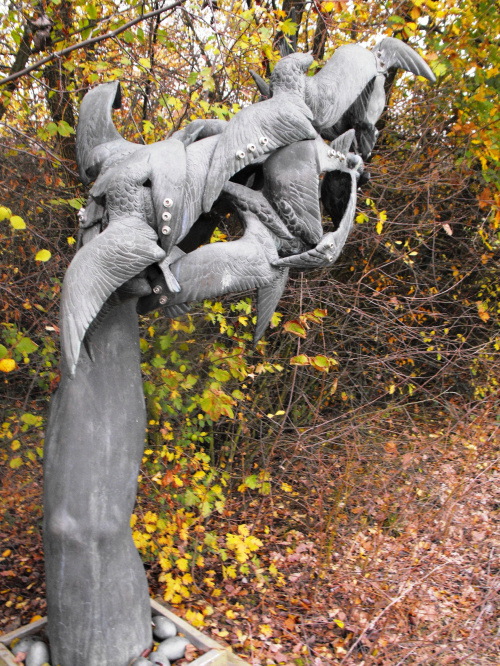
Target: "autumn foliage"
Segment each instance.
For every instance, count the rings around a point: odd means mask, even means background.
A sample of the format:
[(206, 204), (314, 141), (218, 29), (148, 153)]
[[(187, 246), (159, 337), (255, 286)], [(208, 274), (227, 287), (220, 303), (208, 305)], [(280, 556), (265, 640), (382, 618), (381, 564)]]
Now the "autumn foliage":
[[(58, 382), (58, 303), (63, 274), (75, 251), (78, 212), (88, 195), (75, 172), (74, 142), (79, 103), (89, 86), (117, 78), (123, 82), (124, 106), (115, 122), (127, 139), (150, 144), (198, 117), (226, 119), (259, 97), (248, 71), (268, 77), (285, 43), (312, 51), (318, 68), (338, 45), (356, 40), (372, 46), (382, 34), (400, 37), (422, 53), (438, 78), (435, 86), (401, 73), (387, 79), (389, 106), (379, 123), (380, 138), (368, 168), (372, 178), (359, 194), (356, 224), (342, 255), (332, 270), (293, 274), (272, 325), (254, 353), (250, 347), (256, 312), (251, 293), (194, 305), (191, 313), (173, 322), (157, 313), (141, 319), (144, 385), (149, 420), (138, 502), (132, 521), (134, 538), (146, 564), (152, 588), (192, 622), (228, 642), (254, 664), (497, 664), (498, 647), (498, 467), (500, 175), (500, 93), (499, 13), (495, 3), (478, 0), (435, 0), (327, 2), (186, 2), (161, 13), (158, 3), (56, 1), (13, 4), (1, 9), (0, 22), (0, 226), (2, 259), (0, 353), (3, 411), (0, 434), (1, 630), (44, 613), (40, 499), (43, 434), (49, 399)], [(237, 219), (228, 218), (211, 240), (223, 242), (242, 233)], [(127, 27), (127, 23), (157, 10), (156, 14)], [(33, 65), (33, 70), (17, 78), (11, 75)]]

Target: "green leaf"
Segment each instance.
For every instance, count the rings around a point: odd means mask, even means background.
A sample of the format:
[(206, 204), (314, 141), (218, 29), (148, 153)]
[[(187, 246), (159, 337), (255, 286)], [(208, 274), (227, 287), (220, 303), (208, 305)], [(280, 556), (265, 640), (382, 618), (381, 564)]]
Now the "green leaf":
[(16, 346), (17, 351), (21, 353), (26, 356), (32, 353), (36, 350), (38, 346), (31, 340), (27, 337), (23, 337)]
[(251, 475), (246, 478), (244, 482), (247, 487), (251, 489), (256, 489), (260, 484), (259, 480), (257, 476), (258, 475)]
[(280, 24), (280, 28), (284, 35), (288, 35), (292, 36), (296, 34), (297, 30), (297, 23), (296, 23), (291, 19), (287, 19), (287, 20), (283, 22)]
[(284, 330), (288, 332), (298, 336), (302, 338), (306, 338), (306, 331), (303, 325), (297, 320), (292, 320), (286, 322), (284, 326)]
[(57, 130), (60, 135), (64, 137), (70, 136), (70, 135), (75, 133), (75, 131), (66, 121), (62, 120), (58, 122), (58, 125)]
[(192, 71), (189, 75), (187, 79), (187, 82), (189, 86), (191, 86), (195, 85), (198, 77), (198, 72), (194, 71)]
[(8, 351), (6, 347), (5, 346), (0, 344), (0, 359), (4, 358), (8, 355)]
[(328, 357), (321, 355), (310, 358), (310, 362), (312, 366), (316, 369), (324, 372), (328, 372), (330, 367), (330, 363)]
[(75, 198), (68, 200), (69, 205), (77, 210), (81, 209), (83, 205), (83, 199), (78, 198)]
[(12, 469), (16, 469), (22, 466), (23, 462), (21, 458), (19, 457), (12, 459), (9, 464)]
[(86, 11), (89, 19), (94, 20), (98, 19), (97, 18), (97, 10), (94, 4), (88, 4), (86, 7)]
[(198, 505), (200, 503), (200, 499), (192, 490), (189, 489), (185, 491), (184, 497), (184, 504), (189, 507)]
[(33, 414), (30, 413), (26, 413), (21, 416), (21, 421), (26, 424), (32, 426), (40, 426), (42, 422), (42, 418)]
[(58, 129), (57, 125), (53, 122), (49, 122), (45, 128), (45, 129), (48, 134), (53, 137), (57, 134)]
[(293, 365), (309, 365), (309, 359), (307, 355), (302, 354), (292, 357), (290, 360), (290, 364)]
[(227, 382), (230, 378), (230, 373), (225, 370), (218, 368), (214, 368), (210, 375), (219, 381), (223, 382)]

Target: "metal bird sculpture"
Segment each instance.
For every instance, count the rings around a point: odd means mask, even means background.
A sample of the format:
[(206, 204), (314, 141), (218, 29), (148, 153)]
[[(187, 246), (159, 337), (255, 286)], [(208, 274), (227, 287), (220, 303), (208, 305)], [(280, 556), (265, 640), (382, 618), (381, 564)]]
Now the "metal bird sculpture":
[[(164, 295), (159, 299), (157, 294), (165, 294), (165, 281), (159, 270), (152, 279), (153, 293), (139, 300), (138, 312), (145, 313), (163, 304), (165, 315), (174, 317), (188, 310), (189, 302), (257, 288), (257, 319), (254, 334), (254, 346), (259, 341), (270, 322), (286, 285), (289, 268), (308, 269), (330, 266), (340, 253), (352, 226), (356, 204), (357, 181), (362, 171), (362, 161), (358, 156), (345, 154), (352, 141), (354, 132), (350, 131), (328, 146), (322, 139), (303, 141), (282, 148), (274, 153), (264, 164), (263, 190), (258, 191), (237, 183), (229, 182), (224, 186), (219, 201), (230, 202), (241, 220), (245, 229), (243, 237), (235, 241), (208, 244), (180, 257), (170, 268), (182, 287), (179, 293)], [(321, 174), (333, 170), (343, 172), (351, 183), (349, 198), (337, 231), (323, 235), (318, 194)]]
[[(313, 77), (305, 76), (313, 60), (312, 55), (293, 53), (278, 62), (272, 74), (269, 89), (270, 98), (242, 110), (229, 123), (197, 121), (167, 140), (146, 146), (126, 141), (112, 124), (111, 110), (120, 106), (120, 88), (118, 83), (105, 84), (90, 92), (82, 103), (77, 135), (77, 161), (83, 182), (95, 181), (90, 193), (90, 204), (82, 219), (85, 241), (68, 270), (62, 294), (62, 340), (71, 375), (74, 373), (82, 342), (88, 329), (112, 294), (130, 280), (140, 280), (144, 270), (157, 263), (163, 274), (161, 290), (170, 307), (181, 313), (195, 297), (189, 297), (189, 289), (173, 302), (172, 297), (181, 287), (175, 274), (181, 264), (188, 266), (187, 257), (179, 261), (177, 248), (203, 213), (209, 213), (229, 179), (244, 167), (264, 162), (264, 194), (274, 214), (265, 213), (261, 222), (271, 233), (282, 260), (298, 267), (300, 262), (293, 263), (290, 256), (317, 251), (301, 260), (305, 267), (323, 261), (321, 216), (317, 196), (320, 172), (327, 172), (323, 185), (325, 202), (331, 189), (336, 189), (342, 154), (345, 161), (349, 147), (346, 143), (342, 151), (326, 147), (317, 133), (339, 132), (342, 124), (356, 124), (352, 118), (362, 117), (373, 125), (385, 105), (383, 79), (391, 67), (400, 67), (433, 79), (432, 73), (424, 61), (409, 47), (396, 39), (386, 38), (372, 51), (353, 45), (340, 47), (320, 72)], [(361, 171), (351, 158), (350, 168), (357, 176), (345, 181), (339, 209), (350, 208), (352, 182), (357, 182)], [(258, 235), (249, 209), (239, 211), (246, 224), (246, 241), (255, 244)], [(231, 277), (222, 289), (239, 292), (240, 279)], [(336, 167), (318, 168), (320, 159), (336, 160)], [(178, 266), (175, 272), (170, 267), (175, 261)]]
[[(64, 280), (61, 304), (61, 329), (62, 345), (70, 375), (74, 374), (84, 336), (104, 305), (117, 289), (140, 274), (151, 264), (158, 264), (164, 274), (167, 290), (175, 292), (181, 289), (168, 266), (176, 256), (174, 250), (201, 213), (201, 198), (208, 171), (208, 164), (218, 139), (214, 132), (220, 131), (216, 123), (200, 121), (186, 131), (178, 133), (177, 137), (150, 145), (139, 145), (124, 140), (114, 126), (110, 112), (120, 104), (120, 87), (117, 82), (100, 86), (88, 93), (82, 102), (77, 132), (77, 161), (82, 179), (86, 183), (95, 180), (87, 207), (81, 216), (81, 246), (69, 267)], [(200, 135), (208, 138), (194, 143)]]
[[(365, 161), (372, 150), (378, 135), (375, 125), (382, 114), (386, 103), (384, 83), (389, 71), (394, 68), (401, 69), (426, 78), (432, 82), (436, 82), (436, 77), (424, 59), (410, 46), (398, 39), (387, 37), (377, 43), (372, 51), (358, 45), (344, 45), (338, 48), (322, 69), (312, 77), (307, 77), (305, 84), (305, 100), (313, 115), (312, 123), (323, 138), (331, 140), (351, 129), (355, 130), (358, 151)], [(274, 96), (272, 86), (254, 72), (251, 73), (265, 101)]]
[(203, 198), (203, 211), (209, 211), (228, 180), (237, 172), (273, 151), (279, 148), (301, 140), (316, 138), (317, 133), (312, 124), (313, 114), (305, 102), (306, 78), (305, 74), (313, 62), (312, 54), (295, 53), (284, 58), (277, 63), (271, 77), (270, 86), (272, 98), (244, 108), (231, 119), (222, 133), (210, 163), (210, 177), (207, 181)]

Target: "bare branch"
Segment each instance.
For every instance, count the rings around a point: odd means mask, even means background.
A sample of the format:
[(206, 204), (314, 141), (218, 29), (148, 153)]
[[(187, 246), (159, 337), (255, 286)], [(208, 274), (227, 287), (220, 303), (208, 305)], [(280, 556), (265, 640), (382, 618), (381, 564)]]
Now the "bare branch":
[(134, 25), (171, 9), (184, 3), (185, 0), (177, 0), (167, 5), (138, 17), (128, 22), (116, 29), (100, 36), (94, 37), (51, 54), (35, 63), (29, 67), (14, 73), (5, 78), (0, 81), (0, 85), (4, 85), (21, 77), (37, 69), (43, 65), (53, 60), (64, 56), (76, 50), (88, 47), (99, 42), (115, 37)]

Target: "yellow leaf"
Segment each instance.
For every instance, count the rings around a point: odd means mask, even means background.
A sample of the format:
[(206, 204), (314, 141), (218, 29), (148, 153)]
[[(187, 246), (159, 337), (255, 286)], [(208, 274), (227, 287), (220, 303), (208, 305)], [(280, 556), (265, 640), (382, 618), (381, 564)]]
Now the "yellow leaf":
[(36, 254), (35, 260), (39, 261), (44, 262), (48, 261), (51, 257), (51, 253), (49, 250), (43, 249)]
[(176, 564), (180, 571), (185, 572), (188, 570), (189, 563), (188, 563), (187, 559), (183, 558), (179, 558), (181, 559), (177, 560)]
[(490, 316), (487, 311), (488, 308), (486, 303), (479, 301), (477, 302), (478, 314), (479, 316), (483, 322), (487, 322), (489, 320)]
[(389, 394), (394, 394), (396, 388), (394, 384), (392, 384), (391, 386), (390, 384), (389, 390)]
[(12, 213), (10, 209), (6, 207), (2, 206), (0, 206), (0, 221), (3, 221), (4, 219), (8, 219), (11, 217)]
[(10, 218), (10, 222), (12, 227), (17, 230), (21, 230), (26, 228), (26, 225), (24, 221), (20, 216), (15, 215)]
[(264, 637), (269, 638), (273, 635), (273, 631), (270, 626), (266, 624), (261, 624), (263, 625), (259, 625), (259, 630), (262, 635), (264, 635)]
[(0, 360), (0, 371), (7, 373), (12, 371), (15, 369), (16, 365), (15, 361), (9, 358), (5, 358)]
[(2, 553), (2, 557), (7, 557), (11, 555), (11, 551), (12, 550), (8, 549), (6, 550)]
[(376, 226), (376, 230), (378, 235), (380, 235), (382, 232), (384, 224), (383, 221), (379, 221)]
[(281, 489), (285, 491), (286, 492), (292, 492), (293, 488), (288, 484), (284, 482), (281, 485)]
[(74, 245), (76, 242), (75, 238), (72, 236), (68, 237), (67, 236), (67, 241), (70, 246)]
[(344, 622), (336, 618), (335, 617), (334, 621), (340, 628), (344, 628)]

